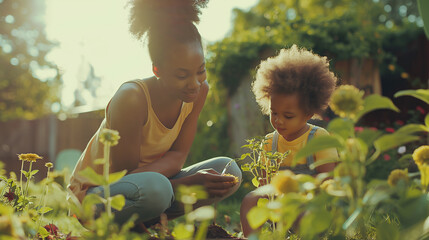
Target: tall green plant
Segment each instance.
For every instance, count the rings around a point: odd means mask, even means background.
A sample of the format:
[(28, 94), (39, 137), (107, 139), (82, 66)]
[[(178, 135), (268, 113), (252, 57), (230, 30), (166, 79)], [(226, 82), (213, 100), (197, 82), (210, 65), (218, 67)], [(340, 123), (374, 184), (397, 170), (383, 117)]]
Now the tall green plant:
[[(275, 176), (271, 185), (277, 196), (273, 204), (280, 207), (267, 209), (280, 215), (284, 226), (284, 232), (293, 226), (303, 239), (315, 239), (322, 236), (337, 238), (362, 239), (405, 239), (417, 239), (424, 235), (423, 223), (429, 215), (429, 197), (427, 191), (427, 167), (429, 163), (423, 164), (426, 160), (422, 161), (419, 173), (409, 173), (404, 170), (393, 170), (387, 180), (376, 180), (365, 182), (364, 177), (367, 166), (372, 164), (379, 155), (388, 150), (419, 139), (415, 134), (421, 132), (429, 133), (429, 115), (426, 116), (424, 124), (407, 124), (394, 133), (385, 134), (369, 129), (355, 133), (354, 127), (357, 121), (365, 114), (373, 110), (382, 109), (398, 110), (390, 99), (376, 95), (372, 95), (362, 98), (363, 94), (357, 89), (351, 86), (342, 86), (335, 91), (332, 97), (332, 108), (340, 117), (331, 121), (327, 128), (331, 135), (313, 139), (296, 154), (295, 159), (301, 159), (327, 148), (337, 148), (339, 155), (339, 161), (334, 159), (314, 162), (311, 169), (329, 162), (338, 162), (336, 168), (330, 175), (322, 174), (316, 177), (288, 174), (279, 174)], [(415, 96), (429, 103), (429, 90), (421, 90), (400, 91), (397, 96), (408, 95)], [(284, 191), (292, 187), (283, 186), (286, 178), (290, 182), (297, 181), (299, 186), (297, 191)], [(249, 223), (261, 223), (262, 219), (249, 218)], [(330, 180), (321, 181), (328, 176), (332, 176)], [(424, 154), (415, 154), (421, 157), (416, 159), (423, 159)], [(416, 179), (420, 174), (420, 181)]]

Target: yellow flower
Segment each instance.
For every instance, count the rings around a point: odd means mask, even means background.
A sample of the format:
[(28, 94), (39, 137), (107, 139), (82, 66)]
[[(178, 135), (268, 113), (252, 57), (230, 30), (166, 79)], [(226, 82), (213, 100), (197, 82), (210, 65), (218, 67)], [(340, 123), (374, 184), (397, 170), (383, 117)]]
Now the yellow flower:
[(54, 167), (53, 166), (53, 163), (51, 162), (49, 162), (45, 164), (45, 167), (50, 168)]
[(336, 182), (332, 179), (328, 179), (328, 180), (323, 181), (321, 185), (320, 184), (320, 188), (326, 191), (329, 186), (335, 183)]
[(418, 165), (419, 170), (420, 172), (421, 178), (421, 182), (422, 186), (425, 191), (429, 190), (428, 188), (429, 184), (429, 164), (424, 164), (422, 165)]
[(396, 186), (397, 184), (400, 180), (405, 180), (403, 181), (408, 182), (409, 178), (408, 177), (408, 170), (404, 169), (406, 170), (398, 169), (392, 170), (388, 178), (388, 184), (392, 186)]
[(405, 79), (409, 78), (409, 74), (405, 72), (402, 72), (401, 75), (402, 78)]
[(231, 174), (227, 173), (223, 175), (225, 176), (229, 176), (234, 177), (233, 183), (235, 184), (238, 183), (239, 180), (237, 179), (239, 178)]
[(412, 155), (414, 160), (417, 165), (425, 165), (425, 164), (429, 165), (429, 145), (425, 145), (421, 146), (414, 151)]
[(388, 68), (390, 71), (394, 71), (395, 70), (395, 66), (393, 64), (389, 64), (388, 67)]
[(44, 158), (36, 154), (32, 153), (28, 153), (26, 154), (19, 154), (18, 156), (19, 160), (24, 161), (32, 162), (36, 162), (38, 159), (42, 159)]
[(284, 170), (286, 171), (281, 171), (276, 175), (274, 177), (271, 182), (271, 185), (275, 188), (277, 192), (281, 194), (281, 193), (285, 194), (293, 192), (298, 192), (299, 190), (299, 185), (295, 175), (292, 171), (288, 170)]
[(118, 144), (118, 140), (120, 139), (119, 132), (115, 130), (105, 128), (101, 130), (100, 138), (100, 142), (101, 142), (104, 144), (109, 144), (112, 146), (114, 146)]
[(351, 85), (344, 85), (336, 89), (332, 95), (331, 99), (331, 103), (330, 105), (332, 109), (335, 113), (341, 117), (345, 117), (354, 118), (357, 113), (363, 108), (363, 98), (364, 92), (355, 87)]

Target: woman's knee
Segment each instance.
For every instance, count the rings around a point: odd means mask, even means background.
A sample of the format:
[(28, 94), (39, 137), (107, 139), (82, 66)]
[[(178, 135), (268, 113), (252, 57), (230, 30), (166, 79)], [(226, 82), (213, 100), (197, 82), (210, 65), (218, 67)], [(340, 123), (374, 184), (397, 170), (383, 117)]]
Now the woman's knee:
[(139, 184), (139, 199), (137, 202), (140, 206), (144, 205), (144, 208), (149, 208), (157, 212), (161, 213), (165, 211), (171, 204), (174, 199), (174, 194), (172, 186), (168, 178), (163, 175), (159, 173), (153, 172), (146, 172), (145, 180), (143, 178)]
[(231, 162), (231, 164), (225, 172), (233, 175), (239, 178), (239, 182), (241, 182), (242, 177), (242, 173), (240, 168), (236, 162), (232, 159), (228, 157), (218, 157), (214, 159), (216, 161), (216, 165), (219, 166), (221, 166), (217, 169), (219, 172), (223, 172), (222, 171), (229, 162)]

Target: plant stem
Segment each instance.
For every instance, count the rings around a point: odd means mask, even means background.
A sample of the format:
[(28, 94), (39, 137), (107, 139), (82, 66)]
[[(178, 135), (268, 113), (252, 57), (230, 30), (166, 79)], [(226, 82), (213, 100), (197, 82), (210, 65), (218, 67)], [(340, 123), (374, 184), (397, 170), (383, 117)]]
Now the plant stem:
[(103, 173), (105, 181), (104, 190), (104, 195), (106, 202), (106, 203), (105, 207), (109, 217), (112, 215), (111, 208), (110, 188), (108, 181), (109, 180), (110, 156), (109, 158), (110, 150), (110, 145), (109, 143), (105, 143), (104, 148), (104, 169)]
[[(40, 218), (36, 221), (38, 222), (37, 225), (37, 231), (39, 231), (40, 225), (44, 215), (45, 209), (44, 211), (45, 205), (45, 198), (48, 193), (48, 181), (45, 186), (45, 190), (43, 195), (42, 198), (41, 202), (42, 208), (41, 208), (42, 210)], [(49, 175), (50, 169), (49, 167), (47, 173), (47, 178), (46, 178), (49, 182)]]
[(196, 240), (205, 240), (206, 238), (208, 228), (209, 224), (209, 221), (206, 220), (202, 222), (201, 223), (196, 234), (195, 239)]
[(25, 191), (25, 195), (24, 197), (28, 194), (28, 190), (30, 179), (31, 181), (32, 173), (31, 175), (32, 167), (32, 162), (30, 162), (30, 164), (28, 174), (29, 177), (27, 179)]
[(23, 170), (24, 164), (24, 160), (20, 160), (22, 161), (21, 168), (20, 181), (21, 195), (23, 195), (23, 187), (22, 180)]

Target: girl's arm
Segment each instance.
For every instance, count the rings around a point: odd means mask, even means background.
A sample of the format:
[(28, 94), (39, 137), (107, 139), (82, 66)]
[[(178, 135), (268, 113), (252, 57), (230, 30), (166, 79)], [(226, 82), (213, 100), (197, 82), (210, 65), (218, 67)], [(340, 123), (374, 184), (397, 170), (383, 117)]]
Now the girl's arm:
[(177, 174), (182, 168), (185, 162), (189, 152), (196, 133), (197, 127), (197, 123), (199, 115), (204, 105), (209, 88), (207, 81), (204, 81), (201, 86), (199, 95), (198, 99), (194, 102), (192, 111), (187, 117), (183, 124), (183, 125), (177, 138), (168, 152), (161, 158), (149, 164), (142, 167), (136, 169), (131, 172), (133, 173), (150, 171), (153, 172), (157, 172), (162, 174), (169, 178)]

